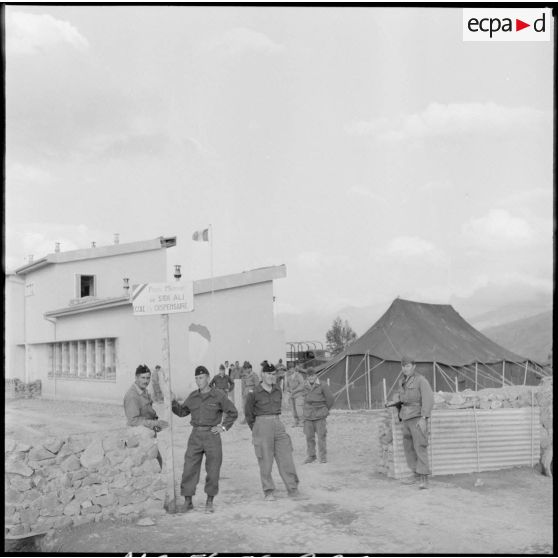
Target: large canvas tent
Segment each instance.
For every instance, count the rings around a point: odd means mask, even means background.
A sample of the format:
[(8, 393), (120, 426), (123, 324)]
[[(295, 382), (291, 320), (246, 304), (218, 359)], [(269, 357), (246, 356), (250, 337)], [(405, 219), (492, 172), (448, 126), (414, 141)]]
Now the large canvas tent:
[(320, 368), (319, 373), (321, 379), (328, 382), (336, 398), (336, 407), (349, 409), (381, 407), (396, 387), (401, 371), (400, 358), (406, 354), (415, 358), (418, 371), (426, 377), (435, 391), (461, 391), (468, 388), (473, 390), (519, 384), (536, 385), (544, 372), (539, 364), (503, 348), (482, 334), (461, 317), (450, 305), (430, 304), (411, 301), (397, 298), (382, 317), (349, 347)]

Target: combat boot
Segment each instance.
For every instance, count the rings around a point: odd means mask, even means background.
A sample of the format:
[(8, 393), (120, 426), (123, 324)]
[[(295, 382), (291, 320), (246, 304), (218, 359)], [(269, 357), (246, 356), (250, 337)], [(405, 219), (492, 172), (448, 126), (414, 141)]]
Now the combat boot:
[(414, 471), (413, 476), (405, 478), (401, 480), (401, 483), (405, 485), (413, 485), (418, 483), (420, 479), (420, 475), (415, 472)]
[(428, 487), (428, 476), (426, 475), (420, 475), (419, 484), (419, 489), (427, 489)]
[(192, 496), (184, 496), (185, 500), (183, 510), (184, 512), (188, 512), (194, 509), (192, 502)]

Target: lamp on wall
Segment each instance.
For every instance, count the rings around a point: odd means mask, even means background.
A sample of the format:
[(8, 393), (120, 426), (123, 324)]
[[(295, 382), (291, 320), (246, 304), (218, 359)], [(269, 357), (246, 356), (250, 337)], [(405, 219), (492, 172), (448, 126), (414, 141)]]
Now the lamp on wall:
[(129, 294), (129, 287), (130, 289), (129, 282), (129, 278), (125, 277), (124, 279), (123, 277), (123, 287), (125, 295), (126, 296), (130, 295)]
[(181, 265), (179, 264), (175, 264), (174, 266), (175, 270), (174, 271), (174, 277), (177, 281), (180, 280), (181, 276), (182, 276), (181, 271)]

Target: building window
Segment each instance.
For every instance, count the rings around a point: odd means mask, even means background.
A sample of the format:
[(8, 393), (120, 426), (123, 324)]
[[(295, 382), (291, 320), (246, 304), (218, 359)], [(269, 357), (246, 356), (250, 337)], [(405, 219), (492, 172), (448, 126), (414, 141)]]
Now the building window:
[(116, 381), (116, 338), (100, 338), (94, 339), (49, 343), (49, 365), (48, 378), (56, 376), (56, 378), (89, 380)]
[(96, 296), (96, 283), (94, 275), (76, 275), (76, 297), (79, 298), (94, 296)]

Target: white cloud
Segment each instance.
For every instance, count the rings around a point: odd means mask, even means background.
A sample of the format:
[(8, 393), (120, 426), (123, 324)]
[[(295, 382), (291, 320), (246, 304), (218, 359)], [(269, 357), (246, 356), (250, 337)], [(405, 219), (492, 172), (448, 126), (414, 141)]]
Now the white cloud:
[(551, 123), (551, 116), (543, 111), (528, 107), (507, 107), (491, 103), (477, 103), (447, 104), (431, 103), (423, 112), (409, 115), (401, 115), (391, 119), (383, 117), (367, 121), (356, 122), (347, 127), (348, 134), (364, 136), (372, 136), (379, 140), (383, 140), (396, 142), (414, 139), (445, 137), (460, 135), (506, 135), (513, 131), (523, 131), (527, 128), (538, 126), (546, 122)]
[(538, 202), (546, 202), (550, 204), (552, 203), (552, 188), (533, 188), (531, 189), (525, 189), (511, 194), (502, 200), (502, 205), (518, 205), (522, 206)]
[(373, 201), (387, 204), (388, 202), (386, 198), (382, 196), (371, 191), (363, 186), (355, 185), (350, 188), (350, 193), (356, 194), (356, 195), (370, 199)]
[(25, 164), (18, 162), (14, 162), (6, 164), (6, 183), (9, 185), (16, 186), (22, 184), (31, 184), (35, 186), (45, 186), (51, 184), (53, 180), (52, 174), (48, 171), (37, 166)]
[(319, 252), (315, 251), (307, 251), (299, 254), (297, 258), (297, 262), (301, 269), (308, 270), (316, 270), (322, 268), (328, 264), (328, 260)]
[(508, 211), (501, 209), (493, 209), (486, 215), (482, 217), (472, 219), (463, 225), (461, 231), (462, 237), (466, 244), (470, 246), (492, 249), (498, 249), (502, 247), (511, 247), (515, 245), (524, 245), (528, 244), (532, 241), (534, 234), (532, 229), (528, 222), (523, 219), (512, 216)]
[(8, 53), (17, 54), (33, 54), (39, 52), (43, 49), (62, 44), (67, 44), (79, 50), (88, 49), (89, 44), (86, 38), (69, 22), (56, 19), (48, 14), (35, 14), (20, 12), (8, 12), (6, 20), (6, 48)]
[(35, 261), (55, 252), (55, 242), (60, 242), (60, 251), (68, 251), (90, 247), (94, 240), (98, 246), (113, 244), (113, 233), (92, 229), (82, 224), (76, 224), (64, 225), (52, 223), (24, 223), (16, 226), (7, 225), (5, 230), (6, 238), (6, 270), (13, 270), (26, 264), (29, 255), (33, 255)]
[(443, 262), (444, 258), (443, 252), (437, 248), (431, 243), (419, 237), (401, 236), (393, 239), (389, 242), (386, 249), (386, 253), (391, 256), (406, 258), (422, 258), (427, 260), (432, 263), (437, 262)]
[(210, 49), (230, 55), (240, 55), (249, 52), (263, 52), (272, 54), (276, 54), (283, 51), (285, 47), (273, 41), (263, 33), (246, 28), (233, 28), (224, 33), (221, 38), (214, 43)]

